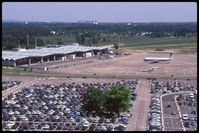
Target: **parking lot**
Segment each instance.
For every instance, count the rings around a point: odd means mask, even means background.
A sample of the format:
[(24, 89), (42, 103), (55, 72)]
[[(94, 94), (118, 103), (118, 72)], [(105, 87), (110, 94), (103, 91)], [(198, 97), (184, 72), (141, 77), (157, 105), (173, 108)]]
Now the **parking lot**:
[(2, 91), (4, 91), (8, 89), (13, 88), (13, 87), (21, 84), (21, 82), (19, 81), (11, 81), (7, 80), (9, 81), (3, 81), (2, 84)]
[(189, 93), (191, 94), (184, 94), (180, 95), (177, 97), (178, 101), (177, 103), (179, 107), (180, 111), (182, 115), (182, 120), (183, 124), (186, 129), (186, 131), (193, 131), (197, 130), (197, 95), (193, 93)]
[(175, 102), (175, 98), (174, 100), (175, 95), (167, 95), (168, 96), (164, 96), (162, 99), (163, 103), (162, 101), (163, 107), (163, 111), (164, 127), (164, 131), (182, 131), (182, 126), (180, 121), (180, 117), (177, 111), (177, 108)]
[[(151, 80), (150, 89), (150, 93), (152, 94), (151, 101), (149, 116), (149, 130), (155, 130), (174, 131), (183, 131), (184, 127), (181, 118), (180, 114), (186, 113), (190, 114), (189, 110), (190, 111), (192, 111), (196, 109), (194, 108), (195, 107), (191, 108), (181, 106), (180, 110), (178, 109), (177, 104), (175, 101), (175, 97), (181, 94), (193, 92), (196, 92), (197, 88), (197, 80), (167, 80), (160, 79), (156, 80)], [(152, 121), (158, 125), (161, 124), (162, 126), (155, 127), (151, 125), (150, 120), (151, 122), (154, 117), (156, 121)], [(155, 108), (156, 115), (151, 118), (151, 110), (153, 113)], [(159, 98), (160, 100), (162, 96), (162, 107), (160, 107), (160, 105)], [(194, 102), (196, 106), (197, 101), (192, 101), (192, 105), (194, 106)], [(191, 129), (187, 129), (187, 130), (191, 130), (193, 131), (197, 129), (195, 127), (195, 129), (191, 127)], [(181, 110), (185, 110), (182, 113)], [(154, 104), (154, 99), (156, 100)], [(162, 114), (161, 116), (160, 118), (160, 114)]]
[[(3, 130), (21, 130), (19, 131), (28, 130), (80, 130), (103, 131), (110, 131), (112, 130), (117, 131), (117, 130), (121, 131), (125, 129), (129, 119), (131, 116), (130, 112), (124, 112), (118, 116), (113, 113), (114, 117), (107, 116), (105, 117), (99, 117), (98, 115), (86, 112), (81, 109), (83, 95), (88, 86), (93, 85), (97, 86), (104, 91), (114, 83), (88, 83), (76, 84), (74, 83), (68, 84), (62, 83), (64, 84), (56, 85), (46, 84), (34, 85), (30, 87), (24, 88), (16, 94), (7, 95), (9, 96), (2, 101), (2, 126)], [(113, 84), (122, 84), (128, 86), (133, 96), (136, 92), (137, 81), (120, 81)]]

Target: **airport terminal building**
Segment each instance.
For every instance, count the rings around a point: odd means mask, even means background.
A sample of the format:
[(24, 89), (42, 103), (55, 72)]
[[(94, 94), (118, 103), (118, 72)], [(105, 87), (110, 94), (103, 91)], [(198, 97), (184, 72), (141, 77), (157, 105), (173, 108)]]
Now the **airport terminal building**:
[(21, 65), (30, 65), (36, 63), (45, 63), (45, 62), (61, 60), (63, 61), (69, 59), (82, 58), (86, 58), (98, 55), (101, 53), (105, 54), (108, 53), (108, 48), (98, 47), (89, 47), (78, 45), (65, 45), (67, 46), (53, 47), (37, 49), (33, 49), (20, 51), (2, 51), (2, 66), (5, 67), (15, 67)]

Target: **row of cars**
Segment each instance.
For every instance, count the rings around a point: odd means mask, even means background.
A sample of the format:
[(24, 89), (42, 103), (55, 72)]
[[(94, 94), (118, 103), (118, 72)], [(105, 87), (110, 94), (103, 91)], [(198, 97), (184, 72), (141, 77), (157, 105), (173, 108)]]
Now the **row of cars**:
[(116, 84), (121, 84), (126, 86), (130, 89), (132, 96), (132, 100), (134, 102), (136, 93), (136, 87), (139, 81), (121, 81), (114, 83), (90, 83), (74, 84), (76, 83), (68, 84), (62, 84), (58, 86), (41, 84), (43, 85), (35, 85), (31, 87), (27, 88), (23, 88), (21, 92), (16, 93), (10, 95), (2, 101), (2, 124), (3, 130), (81, 130), (104, 131), (118, 131), (116, 130), (123, 131), (128, 123), (129, 117), (131, 117), (130, 112), (125, 112), (119, 115), (115, 114), (116, 113), (107, 114), (107, 116), (102, 116), (98, 114), (86, 112), (82, 107), (83, 96), (86, 89), (90, 86), (95, 86), (99, 88), (104, 91), (108, 89), (111, 85)]
[(9, 88), (16, 86), (16, 85), (20, 85), (21, 83), (21, 81), (12, 81), (8, 80), (10, 81), (3, 81), (2, 84), (2, 91), (3, 91)]
[(149, 127), (148, 128), (149, 131), (160, 131), (162, 130), (161, 121), (161, 110), (160, 99), (157, 97), (152, 97), (151, 100), (150, 107), (149, 105), (150, 109), (148, 116)]
[(156, 80), (152, 80), (151, 83), (151, 91), (150, 89), (151, 94), (158, 93), (162, 94), (160, 95), (164, 94), (176, 92), (191, 91), (195, 91), (195, 87), (192, 85), (186, 84), (188, 85), (183, 85), (180, 81), (174, 80), (173, 82), (169, 81), (171, 82), (167, 81), (165, 82)]

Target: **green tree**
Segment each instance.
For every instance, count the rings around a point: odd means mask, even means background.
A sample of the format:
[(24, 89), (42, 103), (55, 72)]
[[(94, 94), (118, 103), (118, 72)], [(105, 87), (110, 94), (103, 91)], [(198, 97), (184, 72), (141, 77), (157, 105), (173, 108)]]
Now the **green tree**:
[(92, 86), (89, 88), (87, 90), (84, 95), (83, 103), (83, 109), (90, 112), (94, 111), (99, 114), (110, 113), (114, 112), (119, 114), (119, 112), (129, 111), (131, 98), (130, 92), (128, 88), (124, 86), (116, 84), (116, 85), (111, 86), (110, 90), (109, 90), (105, 92), (102, 91), (98, 88), (96, 88)]
[(37, 46), (44, 46), (44, 41), (43, 40), (39, 38), (38, 40), (37, 38)]
[(105, 100), (105, 96), (103, 92), (98, 88), (96, 88), (92, 86), (88, 88), (84, 96), (83, 104), (84, 102), (83, 108), (88, 111), (90, 112), (94, 111), (98, 113), (104, 112), (106, 109), (104, 107)]
[(115, 85), (111, 86), (110, 90), (106, 92), (106, 103), (105, 105), (108, 111), (117, 113), (125, 111), (128, 111), (130, 108), (130, 103), (131, 97), (129, 89), (127, 87), (120, 85)]
[(114, 47), (115, 49), (119, 49), (119, 43), (114, 43)]

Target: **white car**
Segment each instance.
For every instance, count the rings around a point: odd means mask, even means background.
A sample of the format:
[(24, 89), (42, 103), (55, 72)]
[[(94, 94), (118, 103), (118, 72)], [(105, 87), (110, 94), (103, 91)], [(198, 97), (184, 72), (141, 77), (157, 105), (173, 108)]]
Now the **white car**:
[(70, 114), (70, 109), (68, 108), (66, 108), (64, 112), (68, 114), (69, 112)]
[(183, 114), (182, 117), (183, 120), (188, 120), (188, 115), (187, 114)]
[(105, 119), (107, 120), (104, 122), (109, 123), (111, 122), (110, 119)]
[(43, 125), (41, 129), (49, 129), (49, 125), (46, 124), (44, 127)]
[(28, 114), (32, 114), (29, 110), (25, 113)]
[(43, 114), (39, 111), (33, 111), (32, 114), (39, 114), (37, 115)]
[(161, 119), (161, 117), (159, 116), (152, 116), (153, 119)]
[(121, 126), (125, 128), (127, 127), (127, 126), (123, 124), (119, 124), (119, 126)]
[(16, 122), (10, 121), (9, 121), (6, 126), (5, 128), (11, 128), (15, 123)]
[(71, 123), (74, 123), (75, 121), (74, 117), (73, 119), (72, 117), (70, 120)]
[(61, 117), (57, 115), (53, 117), (55, 118), (53, 119), (59, 119)]
[(16, 121), (17, 118), (13, 116), (10, 120), (12, 121)]
[(19, 111), (15, 111), (14, 113), (15, 115), (19, 115), (21, 113)]
[(161, 113), (161, 111), (159, 110), (150, 110), (150, 112), (155, 113)]
[(56, 111), (52, 110), (51, 110), (47, 113), (51, 115)]
[(154, 106), (149, 109), (153, 110), (155, 109), (159, 110), (162, 108)]
[(154, 118), (150, 121), (153, 122), (161, 122), (160, 119), (156, 118)]
[(20, 118), (24, 121), (28, 121), (28, 118), (26, 116), (22, 115), (18, 117)]
[(24, 106), (23, 109), (27, 110), (29, 108), (26, 106)]
[(13, 111), (9, 111), (8, 113), (9, 115), (13, 115), (15, 113)]
[(84, 127), (89, 127), (89, 122), (87, 121), (86, 120), (83, 124)]
[(155, 126), (161, 126), (161, 123), (159, 122), (150, 122), (150, 125)]

